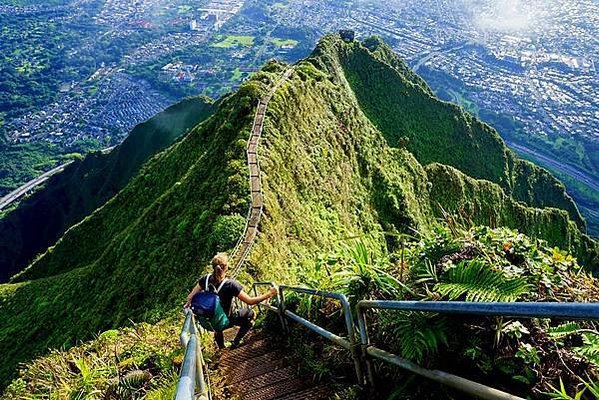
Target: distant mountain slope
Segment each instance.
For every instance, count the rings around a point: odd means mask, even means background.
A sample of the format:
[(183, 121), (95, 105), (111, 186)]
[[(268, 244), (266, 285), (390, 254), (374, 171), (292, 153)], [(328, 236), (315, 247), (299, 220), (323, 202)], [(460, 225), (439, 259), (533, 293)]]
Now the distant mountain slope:
[(47, 182), (44, 187), (22, 202), (19, 207), (0, 219), (0, 282), (4, 282), (11, 276), (27, 266), (36, 255), (44, 251), (58, 239), (70, 227), (79, 222), (117, 193), (150, 157), (166, 148), (187, 131), (209, 116), (214, 110), (209, 98), (190, 98), (170, 107), (149, 120), (136, 126), (125, 140), (108, 154), (98, 152), (89, 154), (81, 161), (77, 161), (63, 172)]
[[(406, 82), (418, 82), (418, 78), (405, 69), (408, 78), (401, 77), (399, 59), (396, 67), (382, 62), (361, 43), (345, 43), (337, 36), (326, 36), (310, 58), (298, 63), (291, 78), (277, 91), (268, 106), (260, 151), (266, 207), (257, 243), (246, 269), (246, 278), (274, 278), (283, 282), (301, 282), (316, 255), (336, 248), (349, 236), (375, 232), (366, 239), (382, 250), (396, 250), (399, 234), (417, 235), (432, 231), (440, 222), (440, 207), (475, 222), (524, 228), (555, 245), (563, 245), (591, 267), (597, 259), (597, 243), (581, 233), (566, 211), (528, 206), (511, 198), (510, 154), (492, 131), (482, 134), (471, 126), (483, 126), (457, 109), (451, 112), (441, 109), (426, 87), (409, 83), (410, 97), (422, 96), (419, 106), (431, 113), (403, 110), (407, 105), (397, 104), (388, 111), (414, 118), (413, 126), (387, 124), (384, 132), (375, 122), (385, 117), (361, 105), (375, 88), (358, 86), (351, 81), (360, 73), (388, 77), (389, 101), (401, 94)], [(0, 286), (0, 386), (15, 374), (15, 365), (47, 351), (47, 347), (70, 346), (101, 330), (126, 325), (131, 321), (156, 320), (179, 307), (188, 289), (215, 251), (231, 249), (242, 229), (249, 199), (245, 148), (257, 101), (286, 67), (272, 61), (240, 87), (239, 91), (219, 101), (215, 113), (167, 150), (152, 158), (116, 196), (68, 231), (16, 280), (32, 279)], [(464, 155), (463, 146), (476, 149), (469, 139), (486, 148), (484, 161), (495, 165), (465, 164), (463, 168), (488, 174), (487, 180), (477, 180), (445, 164), (426, 165), (445, 155), (425, 146), (440, 146), (441, 135), (430, 134), (420, 142), (419, 152), (433, 155), (425, 164), (400, 141), (390, 144), (390, 132), (405, 130), (408, 135), (420, 136), (427, 125), (452, 128), (453, 145), (446, 149)], [(550, 188), (536, 187), (534, 179), (526, 179), (531, 194)]]
[[(517, 199), (535, 207), (555, 207), (565, 209), (581, 229), (585, 230), (585, 223), (571, 197), (565, 193), (564, 185), (546, 171), (529, 162), (521, 160), (506, 146), (496, 131), (457, 106), (437, 99), (424, 81), (411, 72), (390, 47), (377, 38), (372, 38), (365, 41), (363, 46), (343, 46), (335, 53), (351, 87), (364, 112), (385, 137), (390, 145), (395, 147), (403, 145), (423, 164), (434, 162), (450, 165), (475, 178), (486, 179), (498, 184)], [(320, 46), (316, 53), (324, 60), (331, 54), (330, 46)]]

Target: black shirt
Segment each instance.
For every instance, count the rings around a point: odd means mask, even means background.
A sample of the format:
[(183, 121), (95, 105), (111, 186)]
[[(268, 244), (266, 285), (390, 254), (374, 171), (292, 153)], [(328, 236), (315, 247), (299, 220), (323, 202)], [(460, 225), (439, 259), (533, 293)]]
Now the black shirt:
[[(233, 279), (227, 279), (218, 293), (219, 298), (224, 311), (229, 315), (231, 311), (231, 306), (233, 298), (237, 297), (243, 289), (243, 287), (240, 283)], [(209, 286), (211, 291), (217, 290), (219, 285), (215, 284), (212, 274), (203, 276), (199, 279), (198, 283), (202, 290), (206, 290), (205, 285), (206, 281), (206, 277), (209, 276)], [(211, 287), (214, 286), (215, 288)]]

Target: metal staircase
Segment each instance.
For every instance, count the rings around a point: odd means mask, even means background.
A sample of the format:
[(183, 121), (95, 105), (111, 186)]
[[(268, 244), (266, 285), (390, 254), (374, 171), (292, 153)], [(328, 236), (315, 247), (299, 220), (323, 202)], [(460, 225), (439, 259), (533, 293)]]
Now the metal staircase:
[[(378, 301), (366, 300), (358, 301), (354, 308), (358, 323), (354, 322), (352, 308), (343, 294), (327, 292), (312, 289), (281, 285), (276, 307), (268, 304), (259, 307), (278, 314), (283, 332), (288, 331), (292, 322), (304, 327), (348, 351), (348, 355), (354, 360), (357, 384), (369, 388), (377, 387), (377, 379), (372, 363), (377, 362), (393, 365), (401, 369), (455, 389), (476, 398), (491, 400), (525, 400), (522, 398), (468, 379), (439, 370), (430, 370), (378, 347), (370, 341), (366, 320), (368, 310), (403, 310), (465, 315), (518, 317), (523, 318), (553, 318), (571, 320), (599, 320), (599, 303), (526, 303), (522, 302), (506, 303), (490, 302), (428, 301), (424, 302), (406, 301)], [(226, 377), (225, 387), (230, 395), (240, 399), (268, 400), (283, 399), (328, 399), (330, 394), (326, 386), (315, 385), (307, 378), (299, 374), (300, 366), (287, 360), (279, 347), (262, 332), (253, 332), (244, 345), (234, 350), (223, 350), (218, 367)], [(347, 330), (346, 336), (340, 336), (285, 308), (285, 294), (290, 292), (303, 295), (332, 299), (339, 302)], [(190, 400), (188, 386), (193, 380), (189, 374), (201, 373), (203, 363), (201, 355), (195, 349), (199, 340), (188, 339), (187, 349), (179, 386), (185, 390), (185, 395), (177, 400)], [(200, 395), (205, 393), (204, 376), (195, 375)], [(270, 282), (256, 282), (253, 287), (256, 292), (261, 287), (275, 286)], [(189, 312), (184, 329), (189, 328), (188, 319), (194, 320)], [(236, 331), (231, 330), (227, 334), (231, 339)], [(208, 392), (208, 397), (198, 397), (202, 400), (210, 399)], [(188, 367), (198, 365), (198, 369)]]
[[(239, 400), (308, 399), (319, 400), (328, 398), (330, 394), (328, 386), (313, 384), (311, 378), (300, 373), (300, 366), (287, 359), (282, 348), (263, 331), (252, 331), (246, 338), (242, 346), (233, 350), (226, 350), (221, 353), (217, 368), (225, 375), (225, 385), (224, 389), (228, 395)], [(225, 338), (233, 338), (236, 333), (236, 329), (225, 330)]]

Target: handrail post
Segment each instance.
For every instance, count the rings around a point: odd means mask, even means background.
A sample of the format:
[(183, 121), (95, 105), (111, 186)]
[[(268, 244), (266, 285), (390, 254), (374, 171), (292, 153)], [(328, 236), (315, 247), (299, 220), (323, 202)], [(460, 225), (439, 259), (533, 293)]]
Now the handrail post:
[(366, 321), (364, 311), (361, 306), (359, 301), (356, 307), (356, 313), (357, 317), (361, 343), (361, 355), (365, 365), (366, 369), (366, 374), (367, 382), (370, 387), (374, 387), (374, 374), (372, 364), (368, 356), (366, 351), (370, 343), (370, 339), (368, 334)]
[(290, 332), (289, 327), (286, 320), (285, 319), (285, 313), (286, 309), (284, 293), (284, 286), (279, 286), (278, 296), (279, 300), (278, 308), (282, 326), (284, 332), (287, 336)]
[[(286, 326), (285, 321), (284, 314), (281, 310), (281, 303), (282, 305), (281, 294), (279, 290), (277, 293), (277, 298), (278, 302), (277, 307), (275, 307), (269, 304), (268, 305), (258, 304), (258, 311), (261, 312), (263, 306), (270, 310), (275, 312), (278, 315), (281, 326), (284, 331), (286, 330)], [(257, 290), (258, 286), (268, 286), (273, 288), (277, 287), (275, 283), (271, 281), (266, 282), (254, 282), (253, 287), (254, 296), (258, 296), (258, 292)]]
[(345, 295), (342, 294), (338, 297), (341, 303), (344, 316), (345, 323), (348, 334), (348, 338), (351, 347), (350, 350), (354, 364), (355, 370), (359, 385), (363, 383), (363, 378), (361, 364), (361, 357), (360, 353), (357, 348), (356, 343), (354, 328), (354, 323), (353, 319), (350, 305), (348, 300)]

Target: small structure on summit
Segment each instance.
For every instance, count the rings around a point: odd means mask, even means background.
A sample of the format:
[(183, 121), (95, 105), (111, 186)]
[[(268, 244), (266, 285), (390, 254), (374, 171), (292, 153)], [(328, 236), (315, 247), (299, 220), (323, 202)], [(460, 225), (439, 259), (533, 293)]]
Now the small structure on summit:
[(340, 30), (339, 33), (340, 37), (345, 41), (347, 42), (351, 42), (354, 41), (355, 36), (355, 32), (352, 30)]

